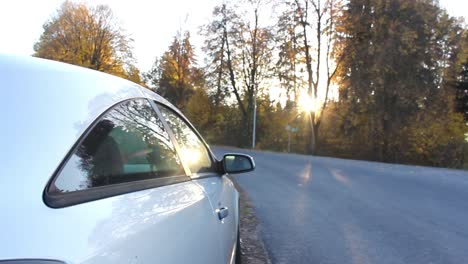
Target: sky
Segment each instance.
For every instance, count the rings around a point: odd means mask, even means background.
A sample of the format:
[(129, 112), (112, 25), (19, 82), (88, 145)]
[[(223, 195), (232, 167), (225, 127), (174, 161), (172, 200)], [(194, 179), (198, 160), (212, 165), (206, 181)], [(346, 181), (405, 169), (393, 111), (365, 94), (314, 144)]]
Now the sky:
[[(177, 31), (181, 29), (190, 31), (192, 42), (195, 46), (197, 54), (201, 54), (202, 37), (198, 34), (200, 26), (207, 23), (210, 19), (213, 7), (223, 0), (141, 0), (72, 0), (76, 2), (83, 2), (90, 5), (103, 4), (109, 5), (120, 24), (134, 40), (133, 45), (138, 67), (144, 72), (149, 70), (155, 58), (160, 56), (166, 51)], [(54, 13), (64, 0), (0, 0), (0, 34), (2, 38), (0, 42), (0, 53), (5, 53), (23, 55), (31, 55), (33, 51), (33, 45), (39, 38), (43, 30), (42, 26)], [(439, 0), (441, 6), (447, 9), (452, 16), (464, 16), (468, 22), (468, 0)]]

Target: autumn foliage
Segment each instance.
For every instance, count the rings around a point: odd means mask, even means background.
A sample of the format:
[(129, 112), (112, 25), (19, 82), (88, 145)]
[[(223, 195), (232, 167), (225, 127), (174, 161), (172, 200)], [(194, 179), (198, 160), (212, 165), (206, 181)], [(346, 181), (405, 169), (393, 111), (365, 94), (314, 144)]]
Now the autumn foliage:
[[(153, 67), (141, 75), (132, 54), (131, 40), (114, 21), (110, 8), (106, 6), (91, 7), (65, 1), (54, 16), (44, 24), (44, 33), (34, 47), (35, 56), (71, 63), (120, 76), (144, 85), (165, 97), (182, 110), (211, 144), (231, 145), (250, 148), (253, 140), (254, 114), (256, 112), (256, 148), (278, 151), (287, 151), (347, 158), (459, 168), (468, 163), (467, 150), (468, 84), (468, 31), (464, 21), (450, 16), (433, 0), (290, 0), (267, 2), (258, 0), (239, 3), (226, 1), (214, 8), (210, 21), (199, 28), (204, 41), (199, 54), (193, 46), (189, 32), (177, 31), (164, 54), (157, 54)], [(309, 99), (312, 105), (304, 105), (304, 96)], [(269, 15), (274, 7), (275, 18)]]

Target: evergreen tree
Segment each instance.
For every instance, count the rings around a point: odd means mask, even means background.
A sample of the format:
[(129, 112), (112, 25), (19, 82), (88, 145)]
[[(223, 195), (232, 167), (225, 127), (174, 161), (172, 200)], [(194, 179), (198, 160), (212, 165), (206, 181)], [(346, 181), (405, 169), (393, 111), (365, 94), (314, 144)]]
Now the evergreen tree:
[[(450, 105), (453, 105), (453, 95), (449, 86), (449, 69), (453, 68), (457, 50), (458, 35), (451, 34), (460, 30), (458, 24), (439, 8), (436, 2), (430, 0), (418, 1), (350, 0), (340, 21), (341, 47), (346, 55), (339, 69), (340, 103), (346, 106), (348, 119), (343, 124), (343, 133), (351, 138), (356, 134), (372, 139), (360, 147), (372, 155), (372, 159), (394, 162), (401, 162), (408, 159), (417, 147), (426, 148), (422, 153), (436, 149), (417, 141), (424, 138), (415, 136), (412, 141), (408, 141), (408, 134), (414, 134), (431, 124), (442, 127), (459, 127), (450, 131), (446, 131), (434, 129), (431, 133), (440, 137), (447, 135), (455, 142), (460, 142), (463, 129), (458, 125)], [(440, 144), (432, 142), (438, 149)], [(441, 157), (445, 151), (438, 151)]]
[(204, 88), (203, 74), (196, 66), (196, 61), (193, 47), (190, 42), (190, 34), (186, 31), (183, 35), (179, 32), (169, 47), (168, 51), (163, 54), (161, 58), (156, 59), (152, 68), (145, 76), (146, 81), (150, 87), (179, 108), (183, 110), (186, 106), (189, 98), (197, 88)]

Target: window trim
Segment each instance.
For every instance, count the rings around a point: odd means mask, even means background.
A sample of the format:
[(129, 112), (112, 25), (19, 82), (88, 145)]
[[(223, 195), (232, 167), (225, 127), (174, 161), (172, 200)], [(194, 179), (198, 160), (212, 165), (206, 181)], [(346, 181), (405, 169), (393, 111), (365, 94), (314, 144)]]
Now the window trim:
[[(172, 130), (168, 124), (166, 120), (159, 109), (159, 105), (165, 107), (171, 111), (177, 116), (183, 120), (195, 134), (199, 139), (202, 143), (207, 151), (212, 164), (211, 167), (211, 171), (198, 173), (192, 173), (189, 168), (188, 170), (191, 174), (186, 174), (192, 179), (198, 179), (212, 177), (218, 177), (222, 174), (219, 173), (218, 164), (219, 162), (211, 150), (209, 146), (201, 135), (189, 120), (181, 113), (177, 110), (175, 110), (173, 106), (171, 106), (159, 101), (151, 99), (154, 103), (158, 110), (157, 111), (164, 124), (167, 128), (176, 143), (176, 150), (180, 153), (180, 147), (174, 135)], [(181, 160), (188, 168), (188, 164), (182, 158), (180, 154), (178, 154)]]
[[(60, 193), (51, 193), (50, 191), (51, 187), (54, 183), (75, 151), (82, 143), (103, 117), (117, 106), (127, 101), (140, 100), (145, 100), (150, 104), (157, 118), (162, 122), (165, 129), (167, 130), (164, 120), (154, 109), (150, 99), (143, 97), (135, 97), (122, 100), (112, 105), (95, 118), (92, 122), (80, 136), (62, 160), (59, 165), (50, 178), (45, 187), (43, 193), (43, 200), (46, 205), (52, 208), (61, 208), (88, 202), (102, 199), (147, 189), (169, 185), (189, 181), (191, 180), (184, 169), (185, 174), (130, 182), (94, 187), (89, 189)], [(176, 149), (175, 153), (184, 167), (185, 166), (180, 154)], [(171, 143), (174, 144), (172, 138), (170, 138)]]
[(129, 182), (96, 187), (88, 189), (70, 192), (52, 194), (54, 193), (44, 193), (44, 200), (49, 207), (56, 208), (61, 208), (84, 203), (103, 199), (143, 190), (152, 189), (152, 188), (164, 186), (190, 181), (191, 179), (184, 175), (185, 176), (174, 176)]
[(173, 132), (160, 110), (156, 103), (152, 100), (148, 100), (150, 104), (151, 105), (161, 121), (168, 134), (171, 141), (174, 146), (180, 160), (183, 166), (185, 172), (187, 176), (193, 175), (187, 163), (182, 159), (181, 150), (180, 146)]

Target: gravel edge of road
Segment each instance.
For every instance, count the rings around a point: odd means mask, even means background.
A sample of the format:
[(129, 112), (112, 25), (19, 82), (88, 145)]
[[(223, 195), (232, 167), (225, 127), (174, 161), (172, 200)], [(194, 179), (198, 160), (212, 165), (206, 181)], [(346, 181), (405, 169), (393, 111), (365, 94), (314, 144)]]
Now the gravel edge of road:
[(247, 194), (237, 183), (234, 179), (231, 179), (239, 192), (240, 198), (240, 227), (241, 249), (241, 264), (271, 264), (271, 260), (267, 251), (264, 243), (261, 238), (260, 231), (257, 219), (255, 215), (253, 206)]

